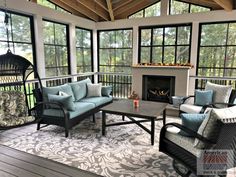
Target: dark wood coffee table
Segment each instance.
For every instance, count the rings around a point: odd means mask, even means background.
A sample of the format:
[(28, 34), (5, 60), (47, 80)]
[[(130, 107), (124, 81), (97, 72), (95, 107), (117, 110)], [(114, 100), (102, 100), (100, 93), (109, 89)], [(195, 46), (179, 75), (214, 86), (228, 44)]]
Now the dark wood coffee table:
[[(154, 145), (155, 122), (157, 120), (163, 120), (163, 124), (165, 125), (166, 119), (166, 111), (165, 109), (168, 104), (166, 103), (155, 102), (147, 101), (140, 101), (138, 109), (133, 106), (133, 101), (131, 100), (120, 100), (118, 101), (114, 101), (110, 104), (101, 108), (102, 114), (102, 135), (105, 135), (106, 131), (106, 127), (122, 125), (131, 124), (135, 123), (136, 124), (144, 130), (151, 135), (151, 144)], [(106, 121), (106, 113), (119, 115), (123, 115), (122, 116), (123, 121), (107, 124)], [(140, 123), (142, 123), (143, 122), (151, 122), (151, 129), (149, 129)], [(157, 118), (157, 116), (161, 115), (161, 113), (163, 113), (163, 117), (161, 118)], [(125, 121), (125, 117), (129, 118), (130, 121)], [(141, 120), (137, 120), (132, 117), (138, 118), (142, 118)]]

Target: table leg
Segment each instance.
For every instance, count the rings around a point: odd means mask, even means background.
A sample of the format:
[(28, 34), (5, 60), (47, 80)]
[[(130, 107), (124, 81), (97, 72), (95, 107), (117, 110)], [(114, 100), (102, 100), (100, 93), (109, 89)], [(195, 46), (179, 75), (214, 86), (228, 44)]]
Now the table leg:
[(163, 114), (163, 127), (166, 123), (166, 109), (164, 109)]
[(153, 119), (155, 118), (151, 119), (151, 145), (154, 145), (154, 141), (155, 131), (155, 119)]
[(106, 129), (105, 131), (106, 127), (106, 114), (103, 110), (102, 113), (102, 135), (104, 136), (106, 132)]
[(122, 120), (124, 121), (125, 120), (125, 116), (123, 114), (122, 116)]

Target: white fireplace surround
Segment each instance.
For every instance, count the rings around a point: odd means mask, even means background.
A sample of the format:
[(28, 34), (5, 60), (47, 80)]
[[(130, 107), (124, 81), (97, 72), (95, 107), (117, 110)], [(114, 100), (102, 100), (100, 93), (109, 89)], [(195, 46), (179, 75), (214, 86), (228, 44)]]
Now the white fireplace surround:
[(171, 76), (174, 76), (175, 78), (175, 95), (180, 96), (186, 96), (190, 93), (188, 93), (189, 87), (189, 75), (190, 67), (184, 66), (135, 66), (133, 67), (132, 68), (132, 90), (135, 91), (142, 99), (143, 79), (143, 75)]

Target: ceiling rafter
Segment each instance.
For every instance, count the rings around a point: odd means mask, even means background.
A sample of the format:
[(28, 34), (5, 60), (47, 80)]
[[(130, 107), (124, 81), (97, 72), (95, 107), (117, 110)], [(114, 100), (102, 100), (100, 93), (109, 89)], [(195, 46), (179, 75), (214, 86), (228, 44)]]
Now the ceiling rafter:
[(129, 15), (138, 11), (139, 10), (140, 10), (159, 1), (160, 0), (156, 0), (142, 1), (137, 1), (135, 0), (128, 4), (124, 7), (120, 8), (115, 11), (114, 12), (115, 19), (125, 18)]
[(108, 9), (109, 11), (109, 13), (111, 21), (114, 21), (114, 17), (113, 13), (112, 4), (111, 0), (106, 0)]
[(233, 9), (233, 0), (214, 0), (214, 2), (215, 2), (219, 5), (224, 9), (227, 11), (232, 11)]
[(86, 8), (81, 7), (81, 6), (77, 1), (73, 0), (59, 0), (61, 1), (67, 5), (81, 13), (86, 16), (86, 17), (91, 19), (97, 22), (99, 19), (98, 15), (95, 13), (91, 11)]
[(107, 6), (107, 2), (106, 4), (105, 0), (95, 0), (96, 3), (101, 7), (108, 12), (109, 12)]
[(113, 11), (115, 11), (115, 10), (120, 8), (129, 3), (133, 1), (131, 0), (122, 0), (118, 1), (118, 2), (113, 4)]
[(99, 16), (103, 18), (103, 19), (108, 21), (110, 20), (109, 15), (107, 12), (93, 1), (89, 0), (76, 0), (76, 2), (77, 2), (90, 10), (95, 13)]
[(86, 18), (86, 16), (73, 8), (69, 6), (63, 2), (59, 0), (50, 0), (51, 2), (56, 4), (66, 10), (70, 12), (75, 15)]

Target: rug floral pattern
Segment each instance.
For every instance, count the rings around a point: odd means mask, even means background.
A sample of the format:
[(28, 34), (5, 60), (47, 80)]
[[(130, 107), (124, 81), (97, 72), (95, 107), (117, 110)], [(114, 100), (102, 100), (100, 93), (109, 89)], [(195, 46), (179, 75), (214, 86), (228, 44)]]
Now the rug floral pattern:
[[(16, 149), (47, 158), (72, 166), (92, 172), (103, 176), (112, 177), (128, 177), (132, 176), (139, 177), (176, 177), (177, 175), (172, 167), (172, 160), (158, 150), (158, 143), (160, 128), (162, 126), (162, 122), (158, 121), (156, 123), (156, 129), (155, 144), (153, 147), (150, 142), (150, 135), (136, 125), (135, 124), (112, 127), (107, 128), (107, 132), (106, 136), (101, 136), (101, 118), (98, 118), (95, 124), (91, 120), (86, 120), (72, 130), (72, 138), (64, 138), (64, 129), (56, 126), (50, 126), (43, 128), (39, 131), (32, 131), (25, 134), (10, 141), (0, 143)], [(111, 122), (115, 120), (121, 120), (121, 117), (109, 115), (108, 122)], [(150, 126), (147, 122), (146, 126)]]

